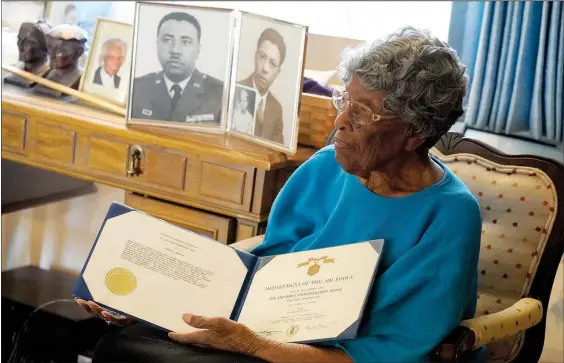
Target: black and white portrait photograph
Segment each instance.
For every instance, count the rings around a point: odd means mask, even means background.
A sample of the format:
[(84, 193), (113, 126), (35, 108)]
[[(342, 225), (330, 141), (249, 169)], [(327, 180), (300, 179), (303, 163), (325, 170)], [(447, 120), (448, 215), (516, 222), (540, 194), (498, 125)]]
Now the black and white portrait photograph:
[(231, 16), (229, 10), (156, 3), (137, 3), (134, 32), (133, 70), (128, 106), (128, 123), (202, 129), (220, 132), (225, 128), (227, 101), (227, 83), (230, 65), (229, 61), (231, 49)]
[(255, 105), (256, 110), (253, 140), (278, 149), (294, 153), (297, 147), (298, 115), (299, 100), (301, 95), (306, 33), (307, 27), (288, 23), (253, 14), (242, 12), (240, 35), (236, 67), (236, 84), (254, 89), (257, 94)]
[(125, 107), (129, 86), (129, 81), (131, 70), (131, 55), (133, 32), (133, 28), (131, 24), (124, 23), (104, 18), (98, 18), (92, 43), (85, 69), (85, 73), (82, 78), (80, 88), (82, 92), (92, 94)]
[(244, 133), (250, 135), (254, 135), (255, 115), (257, 91), (251, 87), (240, 85), (235, 85), (234, 100), (231, 129), (232, 130)]

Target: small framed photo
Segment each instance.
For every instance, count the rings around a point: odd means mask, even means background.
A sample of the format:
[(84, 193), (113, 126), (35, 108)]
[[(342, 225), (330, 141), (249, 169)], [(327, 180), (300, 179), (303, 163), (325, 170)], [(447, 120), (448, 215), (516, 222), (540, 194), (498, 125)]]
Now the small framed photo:
[(253, 136), (254, 134), (256, 111), (257, 105), (256, 101), (257, 97), (257, 92), (254, 88), (243, 85), (236, 85), (235, 88), (234, 95), (231, 130)]
[(234, 20), (230, 9), (199, 7), (166, 3), (137, 2), (134, 29), (133, 62), (130, 89), (127, 105), (127, 123), (192, 129), (197, 131), (224, 132), (226, 128), (230, 70), (233, 44), (233, 28)]
[(298, 127), (298, 111), (302, 90), (302, 84), (307, 30), (307, 26), (298, 25), (246, 12), (241, 12), (240, 31), (235, 59), (232, 86), (234, 90), (240, 88), (254, 91), (254, 106), (248, 108), (254, 110), (252, 133), (240, 131), (235, 118), (241, 116), (236, 110), (238, 102), (235, 90), (231, 94), (229, 120), (229, 132), (275, 149), (294, 154), (297, 149)]
[(104, 18), (98, 18), (88, 58), (86, 62), (85, 71), (82, 77), (79, 89), (82, 92), (92, 94), (121, 106), (125, 108), (128, 91), (131, 68), (131, 53), (133, 33), (133, 28), (131, 24), (116, 21)]

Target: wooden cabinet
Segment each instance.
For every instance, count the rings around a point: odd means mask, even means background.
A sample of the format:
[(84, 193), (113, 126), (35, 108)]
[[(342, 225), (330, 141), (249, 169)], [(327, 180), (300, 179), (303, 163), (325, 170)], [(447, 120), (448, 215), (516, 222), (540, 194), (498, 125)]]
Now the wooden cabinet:
[(296, 155), (288, 155), (228, 135), (206, 134), (181, 130), (141, 126), (127, 127), (119, 116), (78, 104), (48, 99), (24, 92), (5, 84), (2, 94), (2, 157), (14, 161), (124, 189), (129, 192), (126, 201), (134, 207), (225, 243), (231, 243), (263, 232), (275, 196), (294, 170), (314, 153), (316, 149), (299, 147)]
[(68, 165), (74, 164), (75, 149), (76, 143), (76, 131), (69, 128), (52, 123), (39, 121), (32, 124), (35, 132), (31, 133), (32, 137), (31, 142), (32, 151), (37, 158), (48, 160), (50, 162), (61, 163)]
[(16, 152), (20, 152), (24, 150), (25, 144), (26, 119), (24, 115), (18, 114), (14, 114), (7, 112), (2, 112), (2, 120), (1, 124), (2, 132), (2, 149), (8, 150)]
[(216, 240), (223, 243), (228, 244), (234, 242), (235, 223), (234, 219), (186, 207), (128, 192), (125, 196), (124, 204), (153, 216)]
[(122, 177), (126, 177), (129, 145), (126, 143), (117, 139), (108, 138), (103, 135), (91, 135), (87, 141), (87, 160), (85, 163), (88, 168), (107, 175), (109, 176)]

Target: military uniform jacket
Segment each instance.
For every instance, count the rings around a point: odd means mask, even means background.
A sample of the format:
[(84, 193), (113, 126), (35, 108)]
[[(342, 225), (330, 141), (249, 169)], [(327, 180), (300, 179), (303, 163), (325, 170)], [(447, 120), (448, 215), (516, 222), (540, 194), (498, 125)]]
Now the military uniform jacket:
[[(264, 116), (262, 124), (256, 123), (254, 135), (277, 143), (284, 144), (282, 109), (280, 102), (269, 91), (264, 108)], [(252, 88), (254, 87), (252, 77), (252, 75), (238, 83)]]
[(223, 90), (223, 82), (194, 69), (192, 76), (183, 91), (176, 107), (172, 110), (172, 101), (164, 79), (163, 72), (152, 73), (139, 77), (134, 80), (131, 118), (183, 122), (190, 124), (220, 124), (221, 118)]

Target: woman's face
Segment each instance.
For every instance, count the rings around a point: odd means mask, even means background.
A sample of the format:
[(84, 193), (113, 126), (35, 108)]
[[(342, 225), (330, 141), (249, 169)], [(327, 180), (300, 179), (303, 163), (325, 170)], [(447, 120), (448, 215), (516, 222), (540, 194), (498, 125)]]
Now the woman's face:
[[(359, 120), (367, 123), (363, 125), (359, 125), (355, 115), (351, 114), (350, 107), (336, 117), (335, 124), (336, 131), (335, 140), (336, 159), (346, 172), (365, 178), (369, 176), (371, 171), (379, 170), (391, 161), (404, 155), (411, 126), (397, 118), (389, 118), (374, 122), (370, 120)], [(347, 88), (349, 99), (361, 103), (369, 108), (374, 113), (383, 116), (388, 116), (382, 108), (384, 99), (382, 92), (368, 90), (363, 87), (356, 76)]]

